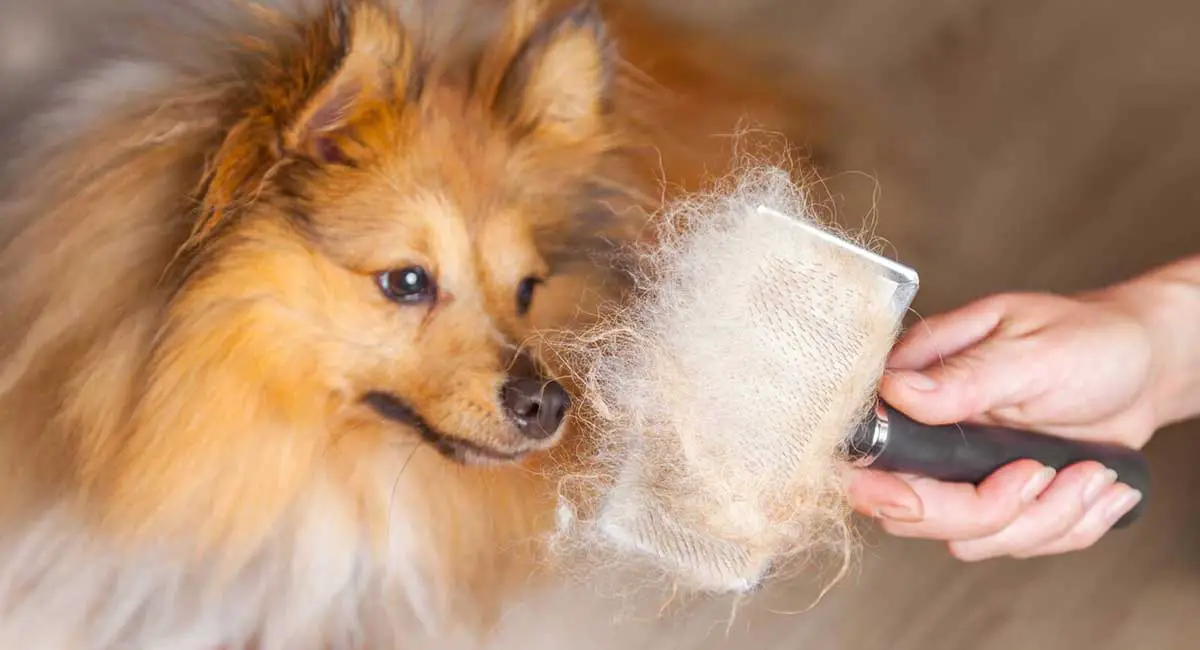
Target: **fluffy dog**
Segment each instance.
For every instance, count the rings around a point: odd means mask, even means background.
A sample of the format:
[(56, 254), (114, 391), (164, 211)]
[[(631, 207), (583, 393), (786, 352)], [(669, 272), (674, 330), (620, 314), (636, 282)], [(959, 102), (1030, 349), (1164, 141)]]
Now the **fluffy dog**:
[[(539, 533), (553, 522), (548, 450), (569, 453), (570, 392), (534, 341), (539, 330), (573, 327), (596, 297), (620, 293), (613, 244), (636, 236), (660, 195), (657, 174), (666, 167), (683, 187), (727, 150), (695, 138), (734, 127), (733, 116), (760, 99), (745, 80), (722, 102), (711, 78), (705, 115), (668, 100), (628, 59), (668, 51), (669, 37), (627, 17), (608, 25), (595, 4), (339, 0), (294, 13), (238, 6), (189, 14), (144, 57), (119, 61), (77, 84), (31, 134), (0, 217), (0, 649), (398, 648), (415, 630), (480, 629), (540, 562)], [(658, 60), (678, 87), (701, 85), (678, 56)]]

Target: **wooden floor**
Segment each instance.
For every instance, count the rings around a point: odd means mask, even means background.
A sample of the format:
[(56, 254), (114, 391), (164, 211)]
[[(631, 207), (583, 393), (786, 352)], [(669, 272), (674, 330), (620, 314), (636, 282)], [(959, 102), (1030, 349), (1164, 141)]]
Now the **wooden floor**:
[[(844, 198), (840, 219), (862, 219), (874, 204), (879, 233), (892, 242), (896, 255), (921, 270), (924, 286), (915, 308), (926, 315), (988, 292), (1007, 289), (1071, 290), (1117, 279), (1176, 256), (1200, 250), (1200, 3), (1189, 0), (1006, 0), (649, 0), (675, 18), (711, 28), (754, 56), (785, 85), (817, 81), (829, 94), (824, 128), (831, 137), (812, 144), (837, 168), (830, 185)], [(709, 603), (668, 622), (617, 621), (581, 605), (519, 611), (499, 646), (524, 648), (680, 648), (902, 650), (1168, 650), (1200, 647), (1200, 481), (1191, 471), (1200, 455), (1200, 425), (1163, 432), (1149, 447), (1156, 486), (1146, 520), (1085, 552), (1063, 557), (966, 565), (951, 560), (937, 544), (895, 541), (868, 530), (868, 547), (855, 573), (803, 615), (813, 596), (811, 584), (779, 584), (739, 610), (729, 624), (730, 602)], [(66, 33), (77, 46), (98, 3), (58, 0), (36, 6), (20, 0), (0, 0), (0, 121), (38, 94), (39, 83), (79, 51), (61, 47)]]

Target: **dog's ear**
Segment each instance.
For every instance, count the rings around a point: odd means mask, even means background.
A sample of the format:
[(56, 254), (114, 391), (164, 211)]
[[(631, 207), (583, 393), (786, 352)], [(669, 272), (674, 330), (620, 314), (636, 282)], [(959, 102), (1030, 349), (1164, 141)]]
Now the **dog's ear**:
[(396, 104), (411, 100), (419, 89), (415, 84), (413, 47), (402, 26), (394, 15), (369, 0), (334, 0), (311, 36), (315, 40), (310, 46), (315, 59), (301, 64), (321, 66), (319, 82), (306, 95), (282, 134), (281, 142), (286, 154), (303, 157), (322, 163), (351, 164), (365, 153), (363, 140), (354, 133), (374, 120), (383, 119)]
[(570, 139), (582, 139), (595, 134), (599, 128), (610, 99), (614, 61), (614, 49), (608, 39), (604, 22), (595, 3), (590, 1), (537, 24), (519, 47), (505, 70), (496, 93), (496, 111), (521, 132), (536, 131), (549, 132)]

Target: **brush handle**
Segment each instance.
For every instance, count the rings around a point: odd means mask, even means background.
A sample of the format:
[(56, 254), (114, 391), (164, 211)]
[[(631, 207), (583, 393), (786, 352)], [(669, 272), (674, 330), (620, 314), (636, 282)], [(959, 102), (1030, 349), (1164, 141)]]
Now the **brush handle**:
[(874, 416), (867, 419), (854, 435), (853, 445), (859, 452), (860, 464), (881, 470), (919, 475), (937, 480), (977, 485), (1003, 466), (1022, 459), (1032, 459), (1058, 470), (1082, 461), (1097, 461), (1118, 474), (1118, 481), (1140, 491), (1143, 496), (1141, 501), (1114, 526), (1120, 529), (1128, 526), (1140, 516), (1148, 500), (1150, 483), (1148, 462), (1142, 452), (1122, 446), (1075, 440), (996, 426), (969, 424), (933, 426), (917, 422), (881, 400)]

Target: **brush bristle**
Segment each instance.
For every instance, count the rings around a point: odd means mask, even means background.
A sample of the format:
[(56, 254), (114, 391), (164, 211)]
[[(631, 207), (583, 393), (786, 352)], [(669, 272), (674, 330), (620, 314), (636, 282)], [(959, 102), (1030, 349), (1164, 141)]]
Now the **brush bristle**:
[(691, 195), (666, 206), (656, 239), (640, 253), (634, 299), (605, 317), (588, 335), (568, 347), (584, 391), (580, 419), (599, 442), (597, 476), (570, 476), (563, 484), (563, 513), (558, 539), (564, 552), (584, 552), (610, 566), (652, 567), (675, 586), (705, 592), (744, 593), (758, 587), (778, 567), (797, 555), (829, 550), (848, 560), (853, 543), (842, 477), (844, 436), (873, 403), (874, 391), (898, 325), (875, 269), (861, 258), (758, 208), (764, 206), (830, 232), (831, 226), (817, 222), (804, 191), (783, 168), (746, 166), (707, 193)]

